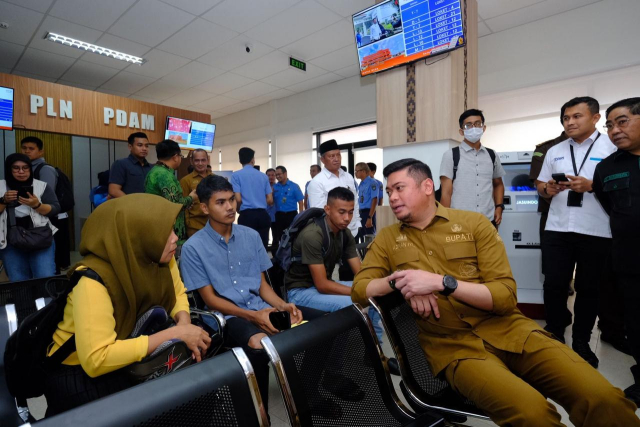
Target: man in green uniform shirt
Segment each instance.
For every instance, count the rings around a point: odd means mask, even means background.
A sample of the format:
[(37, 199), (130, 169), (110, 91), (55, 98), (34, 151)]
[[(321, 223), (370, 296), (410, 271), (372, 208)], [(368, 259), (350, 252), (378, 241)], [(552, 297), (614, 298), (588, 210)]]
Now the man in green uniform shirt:
[[(197, 198), (195, 189), (186, 197), (184, 197), (180, 183), (175, 175), (175, 171), (180, 165), (183, 158), (181, 152), (180, 147), (175, 141), (167, 139), (161, 142), (156, 145), (156, 150), (158, 161), (147, 175), (145, 181), (145, 192), (163, 197), (171, 202), (183, 205), (174, 225), (174, 230), (179, 239), (178, 244), (180, 248), (187, 238), (185, 218), (185, 212)], [(180, 253), (176, 252), (176, 258)]]
[(454, 390), (473, 401), (499, 425), (522, 426), (561, 426), (561, 416), (547, 397), (561, 404), (567, 411), (573, 424), (583, 426), (640, 426), (640, 421), (635, 414), (636, 406), (598, 372), (568, 347), (555, 340), (533, 321), (525, 317), (517, 308), (516, 287), (501, 238), (489, 220), (483, 214), (446, 208), (435, 201), (434, 187), (431, 172), (427, 165), (415, 159), (403, 159), (390, 164), (384, 169), (390, 206), (400, 222), (381, 230), (370, 247), (360, 272), (356, 275), (352, 291), (352, 301), (367, 305), (367, 298), (400, 291), (416, 314), (420, 341), (433, 373), (445, 377)]

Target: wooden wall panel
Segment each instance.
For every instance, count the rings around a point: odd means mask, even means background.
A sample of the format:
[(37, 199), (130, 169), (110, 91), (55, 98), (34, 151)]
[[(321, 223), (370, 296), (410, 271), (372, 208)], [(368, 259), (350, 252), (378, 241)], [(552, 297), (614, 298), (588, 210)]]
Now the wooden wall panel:
[[(164, 139), (164, 128), (167, 115), (208, 123), (212, 122), (210, 115), (153, 104), (137, 100), (115, 96), (8, 74), (0, 73), (0, 86), (14, 87), (14, 128), (19, 128), (64, 134), (125, 141), (132, 132), (141, 131), (146, 133), (153, 144)], [(154, 131), (128, 127), (130, 112), (137, 112), (141, 127), (142, 114), (154, 115)], [(119, 109), (127, 112), (127, 126), (117, 126), (115, 116), (108, 124), (104, 124), (104, 107), (115, 110)], [(73, 118), (60, 118), (60, 99), (73, 102)], [(37, 114), (30, 113), (30, 98), (31, 94), (41, 96), (44, 100), (44, 106), (38, 109)], [(47, 97), (53, 98), (53, 108), (58, 116), (52, 117), (47, 115)]]
[(376, 76), (377, 122), (377, 147), (386, 147), (405, 144), (407, 141), (407, 117), (406, 94), (406, 71), (405, 66), (386, 71)]

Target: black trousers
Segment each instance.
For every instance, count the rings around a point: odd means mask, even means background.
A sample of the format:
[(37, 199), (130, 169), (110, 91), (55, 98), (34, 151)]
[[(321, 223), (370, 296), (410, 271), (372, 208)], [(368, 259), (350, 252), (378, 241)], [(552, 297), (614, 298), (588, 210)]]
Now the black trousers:
[(360, 209), (359, 211), (361, 222), (361, 226), (359, 229), (358, 235), (356, 237), (356, 243), (360, 243), (364, 241), (364, 236), (369, 234), (373, 235), (376, 233), (376, 229), (375, 225), (377, 216), (375, 212), (372, 221), (372, 227), (368, 228), (365, 227), (366, 223), (369, 218), (370, 209)]
[(275, 254), (277, 250), (279, 245), (280, 239), (283, 233), (291, 224), (298, 213), (297, 211), (291, 211), (289, 212), (276, 212), (275, 216), (276, 220), (273, 229), (273, 235), (272, 254), (276, 255)]
[(271, 220), (269, 215), (265, 209), (247, 209), (240, 212), (238, 220), (238, 224), (254, 229), (259, 233), (265, 250), (268, 248), (269, 229), (271, 226)]
[(543, 287), (544, 302), (547, 324), (547, 329), (557, 335), (563, 336), (565, 327), (572, 323), (572, 316), (567, 306), (568, 292), (574, 269), (576, 270), (575, 285), (576, 297), (574, 307), (575, 318), (573, 322), (573, 340), (584, 340), (588, 342), (598, 313), (600, 284), (606, 271), (606, 262), (610, 252), (611, 244), (611, 239), (568, 232), (545, 231), (542, 249), (542, 268), (545, 279)]
[[(624, 308), (625, 329), (629, 346), (632, 354), (635, 360), (636, 364), (632, 369), (636, 383), (640, 384), (640, 368), (637, 366), (640, 365), (640, 274), (623, 274), (621, 273), (617, 275), (619, 285), (622, 291), (621, 295), (623, 298), (622, 304)], [(619, 305), (620, 301), (618, 297)]]
[(68, 268), (71, 262), (70, 257), (70, 242), (69, 217), (62, 219), (51, 219), (51, 224), (59, 230), (54, 234), (55, 248), (55, 254), (56, 274), (60, 274), (61, 270)]
[(625, 313), (620, 306), (620, 298), (623, 294), (623, 289), (617, 274), (613, 271), (611, 254), (607, 258), (602, 280), (600, 286), (600, 292), (598, 316), (598, 327), (601, 331), (603, 336), (606, 336), (608, 340), (622, 340), (625, 336)]

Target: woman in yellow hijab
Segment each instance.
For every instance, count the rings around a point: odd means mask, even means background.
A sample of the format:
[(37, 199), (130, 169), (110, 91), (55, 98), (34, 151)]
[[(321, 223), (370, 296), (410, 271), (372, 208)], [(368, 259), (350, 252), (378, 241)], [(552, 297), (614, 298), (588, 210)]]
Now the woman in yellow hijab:
[[(132, 384), (121, 368), (141, 360), (165, 342), (178, 339), (184, 341), (193, 353), (192, 357), (198, 362), (211, 343), (210, 336), (200, 328), (191, 324), (186, 291), (179, 274), (174, 255), (178, 238), (173, 231), (173, 225), (181, 207), (160, 197), (146, 194), (133, 194), (106, 202), (97, 208), (87, 220), (82, 231), (80, 251), (84, 258), (70, 270), (70, 275), (76, 270), (90, 269), (97, 273), (104, 284), (84, 275), (68, 296), (63, 318), (54, 334), (49, 356), (53, 355), (66, 341), (75, 336), (76, 350), (47, 375), (45, 391), (48, 404), (47, 417), (123, 389)], [(151, 335), (128, 338), (136, 325), (136, 320), (156, 305), (162, 307), (176, 320), (176, 326)]]

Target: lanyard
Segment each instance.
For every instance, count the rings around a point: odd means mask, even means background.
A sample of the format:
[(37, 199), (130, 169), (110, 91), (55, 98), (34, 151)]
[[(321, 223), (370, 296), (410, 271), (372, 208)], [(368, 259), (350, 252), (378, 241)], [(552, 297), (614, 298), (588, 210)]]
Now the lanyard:
[(579, 176), (579, 174), (587, 159), (591, 150), (600, 136), (601, 135), (598, 131), (598, 134), (591, 145), (586, 153), (584, 158), (581, 164), (580, 169), (576, 169), (576, 165), (573, 147), (574, 146), (570, 145), (570, 149), (572, 161), (573, 171), (574, 169), (575, 176)]

